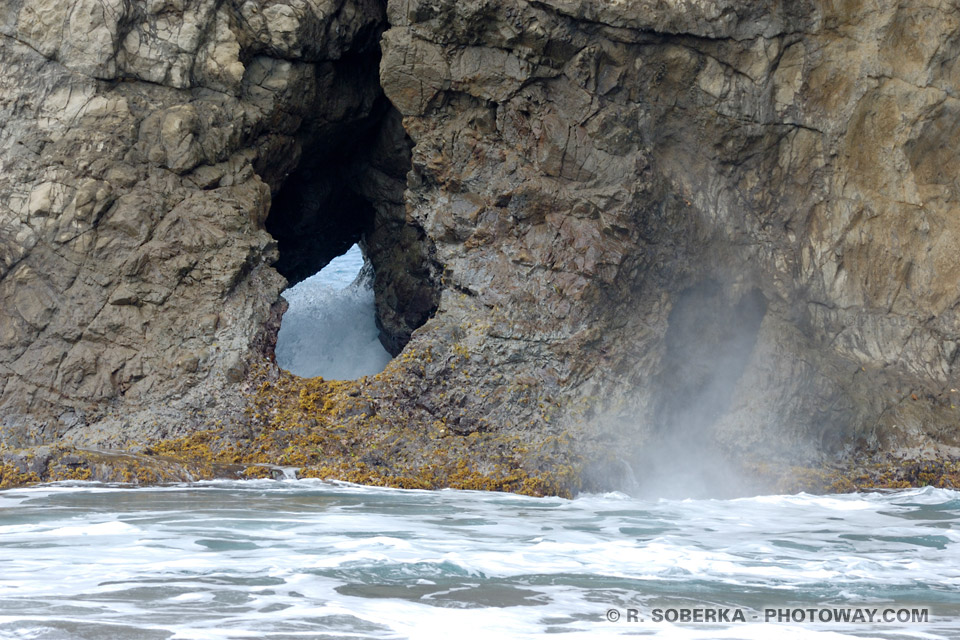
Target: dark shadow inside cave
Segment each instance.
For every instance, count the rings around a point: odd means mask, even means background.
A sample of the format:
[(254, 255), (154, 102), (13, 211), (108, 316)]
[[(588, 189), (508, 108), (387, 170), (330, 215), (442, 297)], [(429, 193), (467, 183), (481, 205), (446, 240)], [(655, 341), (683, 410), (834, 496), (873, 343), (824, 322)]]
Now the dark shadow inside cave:
[[(278, 241), (279, 258), (274, 266), (292, 288), (323, 270), (333, 259), (346, 253), (355, 245), (362, 247), (368, 275), (366, 286), (380, 344), (393, 357), (407, 344), (413, 331), (427, 321), (436, 310), (439, 293), (436, 265), (432, 261), (432, 245), (420, 227), (407, 219), (403, 196), (411, 163), (411, 142), (401, 125), (399, 115), (382, 94), (374, 102), (366, 119), (325, 127), (304, 137), (302, 160), (274, 195), (265, 229)], [(367, 303), (341, 297), (339, 304), (365, 307)]]
[(301, 167), (289, 177), (274, 199), (267, 222), (267, 230), (278, 242), (279, 258), (274, 266), (292, 286), (322, 270), (332, 259), (345, 253), (363, 237), (365, 231), (373, 225), (374, 209), (371, 203), (354, 193), (339, 175), (337, 167), (324, 163), (319, 165), (310, 163), (314, 166)]
[(390, 106), (382, 96), (376, 102), (366, 118), (337, 125), (328, 125), (315, 132), (307, 132), (300, 162), (273, 196), (270, 212), (266, 222), (266, 229), (278, 242), (279, 258), (274, 267), (292, 286), (320, 271), (334, 258), (343, 254), (374, 227), (376, 203), (363, 195), (358, 188), (368, 157), (368, 150), (375, 145), (381, 123)]

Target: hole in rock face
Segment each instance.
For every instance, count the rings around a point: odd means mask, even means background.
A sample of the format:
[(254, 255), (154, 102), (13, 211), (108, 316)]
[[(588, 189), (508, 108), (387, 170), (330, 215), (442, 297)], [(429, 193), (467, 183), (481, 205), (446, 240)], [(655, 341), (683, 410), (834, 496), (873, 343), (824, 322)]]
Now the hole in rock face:
[(414, 332), (430, 318), (437, 307), (439, 292), (431, 242), (420, 227), (407, 218), (404, 200), (407, 174), (411, 167), (411, 142), (403, 129), (399, 114), (382, 95), (374, 100), (367, 115), (355, 121), (333, 123), (305, 137), (299, 163), (274, 194), (266, 228), (278, 242), (279, 257), (274, 266), (291, 286), (283, 295), (290, 305), (282, 319), (275, 349), (278, 364), (296, 375), (334, 379), (352, 379), (381, 372), (392, 355), (398, 355)]
[(289, 304), (279, 331), (275, 352), (278, 365), (294, 374), (306, 377), (322, 376), (327, 379), (350, 380), (381, 372), (391, 358), (380, 342), (376, 320), (373, 287), (373, 271), (358, 245), (354, 244), (346, 253), (334, 259), (320, 271), (285, 291), (283, 295)]
[[(267, 230), (278, 242), (279, 258), (274, 267), (293, 285), (317, 273), (334, 258), (347, 252), (374, 223), (374, 206), (350, 189), (351, 178), (344, 170), (353, 160), (349, 144), (344, 135), (327, 136), (322, 144), (328, 151), (322, 158), (314, 154), (306, 155), (301, 164), (285, 181), (282, 188), (275, 194), (266, 225)], [(368, 133), (362, 129), (354, 133), (366, 144)]]
[(391, 358), (380, 343), (373, 289), (373, 269), (357, 244), (374, 226), (375, 206), (352, 188), (358, 183), (357, 174), (362, 172), (359, 150), (369, 148), (375, 139), (378, 120), (373, 115), (337, 129), (328, 129), (305, 145), (300, 163), (274, 196), (266, 226), (278, 243), (279, 258), (274, 266), (291, 286), (282, 294), (289, 306), (282, 319), (275, 350), (278, 365), (296, 375), (346, 380), (380, 372)]
[[(296, 133), (298, 148), (297, 157), (273, 155), (257, 169), (274, 189), (265, 229), (276, 239), (279, 255), (274, 267), (291, 285), (284, 295), (290, 306), (281, 321), (275, 352), (279, 365), (298, 375), (346, 379), (377, 373), (406, 346), (414, 331), (428, 321), (438, 307), (440, 282), (435, 246), (416, 221), (407, 217), (405, 196), (413, 143), (402, 126), (402, 117), (385, 96), (379, 83), (379, 31), (356, 37), (358, 47), (331, 64), (317, 65), (317, 102)], [(364, 275), (352, 282), (362, 267)]]

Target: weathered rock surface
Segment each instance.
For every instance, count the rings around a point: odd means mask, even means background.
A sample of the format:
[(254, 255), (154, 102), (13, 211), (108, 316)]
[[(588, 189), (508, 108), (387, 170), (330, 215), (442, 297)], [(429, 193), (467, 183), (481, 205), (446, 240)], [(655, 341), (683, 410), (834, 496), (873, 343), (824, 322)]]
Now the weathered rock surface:
[[(412, 343), (464, 347), (472, 356), (460, 374), (474, 381), (458, 398), (461, 431), (526, 424), (540, 432), (556, 422), (611, 436), (615, 446), (642, 449), (658, 438), (683, 446), (669, 454), (674, 465), (697, 444), (782, 460), (810, 460), (825, 452), (960, 445), (958, 338), (960, 334), (960, 204), (957, 191), (960, 16), (952, 3), (587, 2), (500, 0), (473, 2), (413, 0), (390, 2), (380, 77), (415, 143), (407, 202), (411, 213), (434, 241), (446, 284), (438, 315)], [(535, 390), (527, 403), (513, 391), (519, 383)]]
[[(5, 440), (14, 447), (57, 440), (114, 446), (206, 428), (221, 420), (242, 424), (249, 364), (270, 354), (284, 279), (299, 280), (360, 238), (377, 271), (376, 289), (385, 345), (417, 361), (364, 384), (363, 393), (418, 435), (435, 422), (456, 436), (507, 432), (535, 445), (563, 432), (629, 463), (651, 450), (669, 459), (726, 452), (777, 461), (813, 461), (823, 454), (931, 449), (954, 455), (960, 446), (960, 184), (960, 13), (951, 2), (747, 1), (390, 0), (385, 11), (376, 0), (183, 0), (163, 2), (15, 0), (0, 8), (0, 411)], [(617, 465), (592, 473), (592, 483), (621, 483)]]
[[(15, 0), (0, 8), (0, 194), (0, 414), (9, 440), (21, 445), (61, 438), (88, 443), (118, 444), (183, 431), (243, 412), (238, 387), (252, 358), (269, 349), (270, 326), (277, 323), (284, 280), (271, 266), (277, 259), (277, 243), (263, 225), (289, 173), (310, 163), (300, 161), (305, 151), (313, 162), (323, 163), (350, 130), (376, 128), (375, 112), (386, 110), (376, 76), (383, 7), (375, 0), (224, 2), (197, 0), (163, 2)], [(321, 264), (339, 252), (319, 241), (308, 250)]]

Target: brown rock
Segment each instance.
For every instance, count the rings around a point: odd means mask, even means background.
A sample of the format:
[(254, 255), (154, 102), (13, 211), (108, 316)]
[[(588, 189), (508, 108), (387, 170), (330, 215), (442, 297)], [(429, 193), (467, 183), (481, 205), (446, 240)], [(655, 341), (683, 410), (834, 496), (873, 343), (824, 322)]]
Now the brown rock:
[(959, 446), (957, 412), (946, 399), (956, 385), (960, 328), (960, 228), (957, 168), (958, 15), (948, 3), (679, 2), (390, 0), (339, 0), (149, 3), (13, 0), (0, 9), (0, 425), (13, 447), (57, 440), (114, 446), (243, 419), (243, 385), (271, 351), (283, 305), (277, 294), (359, 240), (373, 267), (383, 344), (409, 358), (393, 367), (410, 375), (372, 378), (362, 392), (382, 414), (450, 425), (453, 435), (499, 430), (535, 444), (566, 431), (632, 462), (656, 443), (697, 442), (664, 458), (725, 450), (793, 463), (836, 452)]

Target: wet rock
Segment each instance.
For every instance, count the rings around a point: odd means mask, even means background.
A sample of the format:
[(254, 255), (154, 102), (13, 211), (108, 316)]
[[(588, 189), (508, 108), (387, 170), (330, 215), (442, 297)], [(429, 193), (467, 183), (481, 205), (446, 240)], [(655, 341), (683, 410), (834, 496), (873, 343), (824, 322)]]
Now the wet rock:
[(120, 2), (13, 0), (0, 8), (0, 417), (4, 442), (17, 447), (58, 441), (118, 447), (247, 420), (254, 381), (278, 377), (270, 358), (284, 304), (277, 297), (286, 280), (297, 281), (359, 239), (373, 267), (382, 342), (398, 359), (357, 393), (378, 410), (352, 416), (465, 438), (488, 433), (515, 435), (533, 448), (567, 432), (581, 445), (615, 450), (623, 462), (680, 432), (711, 450), (785, 461), (929, 447), (946, 453), (960, 447), (955, 392), (960, 346), (960, 228), (957, 175), (958, 16), (947, 3), (667, 2), (390, 0), (385, 8), (372, 0)]
[[(796, 3), (769, 5), (735, 0), (713, 4), (495, 1), (479, 3), (389, 2), (381, 77), (387, 95), (399, 109), (414, 143), (406, 211), (432, 238), (445, 285), (436, 316), (415, 333), (411, 346), (430, 349), (450, 364), (419, 404), (452, 418), (488, 420), (496, 428), (556, 432), (560, 425), (611, 438), (626, 459), (679, 431), (712, 449), (787, 460), (814, 459), (822, 454), (928, 445), (958, 446), (958, 413), (944, 403), (908, 402), (907, 387), (941, 398), (957, 376), (960, 285), (958, 190), (948, 168), (960, 151), (949, 106), (959, 78), (947, 52), (956, 49), (956, 16), (946, 7), (887, 1), (873, 9)], [(714, 288), (697, 313), (681, 314), (687, 292)], [(738, 310), (751, 296), (764, 302), (764, 313), (745, 321)]]
[[(317, 153), (332, 122), (343, 129), (367, 120), (380, 91), (375, 74), (354, 75), (355, 57), (377, 57), (376, 38), (383, 21), (383, 7), (371, 0), (218, 3), (206, 0), (148, 3), (16, 0), (0, 9), (0, 118), (4, 132), (0, 155), (0, 422), (9, 430), (70, 410), (84, 417), (85, 425), (69, 425), (45, 436), (89, 443), (108, 441), (118, 445), (242, 416), (240, 389), (251, 359), (270, 352), (273, 310), (285, 280), (270, 266), (277, 260), (277, 243), (264, 229), (271, 202), (306, 147)], [(212, 395), (221, 401), (212, 410), (207, 401)]]

